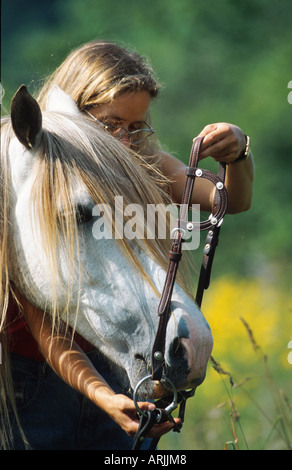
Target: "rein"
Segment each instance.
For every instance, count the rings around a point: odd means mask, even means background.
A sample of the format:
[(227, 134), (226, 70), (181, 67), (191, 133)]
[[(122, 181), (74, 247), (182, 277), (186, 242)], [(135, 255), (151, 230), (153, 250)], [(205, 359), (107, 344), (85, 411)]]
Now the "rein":
[[(140, 416), (140, 425), (135, 437), (132, 450), (138, 450), (147, 434), (153, 425), (169, 420), (174, 422), (173, 431), (180, 432), (182, 425), (178, 426), (174, 421), (171, 414), (180, 403), (179, 416), (183, 424), (186, 404), (186, 400), (195, 394), (195, 390), (183, 391), (178, 392), (172, 383), (163, 373), (166, 332), (168, 322), (170, 315), (170, 304), (177, 271), (182, 254), (182, 244), (185, 240), (184, 236), (189, 231), (197, 230), (201, 231), (208, 230), (203, 252), (203, 257), (196, 295), (196, 304), (201, 307), (204, 291), (209, 287), (212, 265), (222, 222), (227, 209), (228, 197), (225, 184), (226, 163), (219, 162), (219, 169), (217, 175), (207, 170), (198, 168), (199, 155), (203, 137), (196, 137), (193, 142), (190, 156), (189, 165), (186, 170), (186, 181), (177, 225), (173, 230), (173, 239), (169, 255), (169, 264), (163, 289), (158, 308), (159, 322), (151, 354), (151, 374), (142, 379), (135, 388), (133, 397), (137, 411)], [(188, 222), (188, 217), (194, 185), (196, 177), (210, 180), (216, 188), (211, 213), (208, 220), (196, 223)], [(160, 383), (162, 379), (172, 387), (173, 397), (171, 403), (166, 397), (155, 402), (156, 408), (152, 411), (144, 411), (139, 408), (137, 401), (139, 387), (147, 380), (154, 380)], [(148, 450), (155, 450), (159, 440), (154, 438)]]

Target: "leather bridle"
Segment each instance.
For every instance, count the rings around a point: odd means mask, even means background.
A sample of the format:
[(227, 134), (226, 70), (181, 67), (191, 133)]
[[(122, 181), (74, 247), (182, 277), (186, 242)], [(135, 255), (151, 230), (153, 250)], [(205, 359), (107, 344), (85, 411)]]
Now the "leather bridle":
[[(189, 165), (186, 170), (186, 181), (177, 224), (173, 232), (173, 238), (171, 248), (169, 252), (169, 264), (163, 289), (158, 308), (159, 323), (152, 350), (151, 361), (151, 374), (142, 379), (135, 388), (133, 397), (140, 419), (140, 425), (134, 440), (133, 450), (139, 449), (145, 436), (154, 424), (168, 420), (174, 421), (171, 415), (172, 411), (180, 404), (179, 416), (183, 423), (186, 400), (194, 394), (194, 390), (177, 392), (173, 384), (163, 373), (165, 347), (166, 331), (170, 313), (170, 306), (172, 294), (178, 268), (182, 255), (182, 244), (185, 240), (184, 236), (187, 231), (203, 231), (208, 230), (203, 252), (203, 257), (196, 295), (196, 302), (199, 308), (202, 302), (204, 292), (209, 286), (212, 265), (222, 222), (227, 209), (228, 197), (225, 184), (226, 163), (219, 162), (219, 169), (217, 175), (207, 170), (198, 168), (199, 155), (203, 137), (196, 137), (193, 142), (190, 156)], [(195, 178), (205, 178), (211, 181), (215, 187), (215, 194), (213, 200), (212, 211), (208, 219), (202, 222), (189, 222), (188, 218)], [(162, 378), (173, 389), (173, 399), (169, 400), (165, 398), (159, 400), (155, 403), (156, 407), (153, 411), (143, 411), (139, 408), (137, 399), (140, 386), (147, 380), (160, 381)], [(159, 440), (153, 439), (149, 450), (154, 449)], [(179, 432), (181, 428), (176, 423), (173, 430)]]

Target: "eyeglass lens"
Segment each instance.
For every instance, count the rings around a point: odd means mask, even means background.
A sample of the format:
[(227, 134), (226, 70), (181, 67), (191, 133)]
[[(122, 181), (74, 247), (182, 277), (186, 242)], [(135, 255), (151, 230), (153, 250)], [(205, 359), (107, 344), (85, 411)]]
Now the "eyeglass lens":
[(97, 122), (102, 125), (105, 130), (111, 134), (111, 135), (119, 140), (123, 139), (126, 134), (129, 138), (130, 143), (137, 145), (144, 142), (150, 136), (155, 133), (154, 129), (153, 129), (145, 122), (142, 124), (147, 128), (143, 128), (132, 131), (128, 131), (128, 130), (122, 127), (115, 126), (111, 124), (105, 124), (100, 121), (87, 110), (85, 109), (86, 113)]
[(105, 125), (104, 127), (111, 135), (120, 140), (127, 136), (129, 137), (129, 141), (133, 144), (138, 144), (143, 142), (148, 138), (154, 133), (154, 130), (150, 128), (148, 129), (138, 129), (134, 131), (129, 131), (126, 129), (122, 127), (118, 127), (111, 125)]

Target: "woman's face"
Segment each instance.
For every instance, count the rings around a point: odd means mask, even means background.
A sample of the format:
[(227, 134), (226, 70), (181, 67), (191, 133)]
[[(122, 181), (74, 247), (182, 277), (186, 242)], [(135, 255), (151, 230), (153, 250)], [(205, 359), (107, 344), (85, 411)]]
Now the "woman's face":
[[(145, 122), (147, 112), (150, 104), (151, 98), (150, 94), (146, 91), (141, 91), (137, 92), (126, 92), (114, 99), (112, 103), (100, 105), (90, 109), (90, 113), (97, 119), (104, 124), (122, 127), (130, 131), (134, 131), (143, 127), (143, 123)], [(130, 146), (129, 136), (127, 133), (120, 141), (126, 145)]]

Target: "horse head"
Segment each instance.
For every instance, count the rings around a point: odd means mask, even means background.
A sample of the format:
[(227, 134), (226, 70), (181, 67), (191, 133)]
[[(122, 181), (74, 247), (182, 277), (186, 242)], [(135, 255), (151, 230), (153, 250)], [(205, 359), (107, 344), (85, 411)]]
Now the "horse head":
[[(123, 196), (124, 204), (135, 203), (143, 207), (163, 201), (162, 192), (155, 187), (155, 178), (148, 174), (151, 169), (141, 165), (136, 155), (109, 135), (78, 110), (73, 100), (58, 88), (53, 89), (49, 97), (47, 109), (42, 112), (38, 104), (23, 85), (14, 96), (11, 107), (11, 123), (7, 122), (3, 134), (5, 144), (2, 148), (1, 163), (7, 170), (5, 184), (9, 195), (8, 234), (6, 241), (8, 271), (10, 280), (30, 302), (57, 320), (67, 323), (125, 372), (132, 387), (148, 374), (151, 360), (151, 351), (158, 323), (157, 310), (166, 275), (165, 269), (167, 264), (163, 241), (142, 239), (126, 240), (124, 236), (113, 236), (113, 216), (116, 198)], [(171, 303), (171, 313), (166, 332), (164, 374), (177, 389), (194, 388), (204, 380), (207, 364), (212, 348), (212, 336), (208, 325), (197, 305), (178, 282), (174, 287)], [(158, 393), (154, 381), (146, 381), (138, 392), (141, 397), (153, 397)], [(95, 237), (95, 229), (102, 226), (104, 236)], [(107, 211), (108, 217), (102, 218)]]

